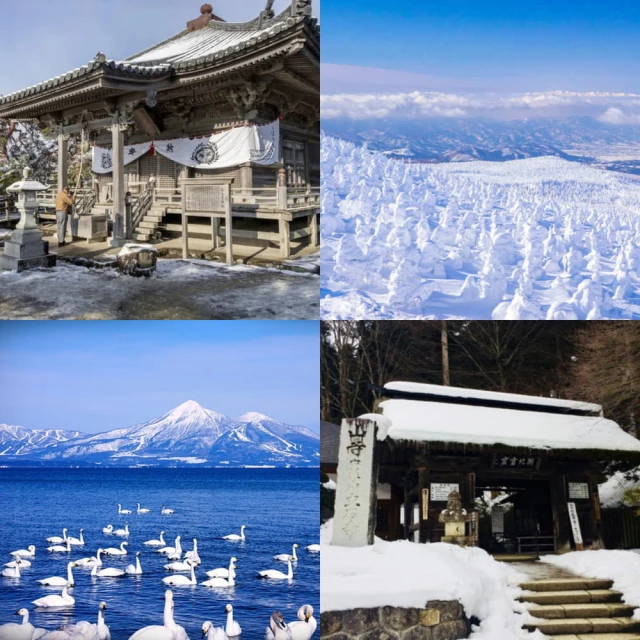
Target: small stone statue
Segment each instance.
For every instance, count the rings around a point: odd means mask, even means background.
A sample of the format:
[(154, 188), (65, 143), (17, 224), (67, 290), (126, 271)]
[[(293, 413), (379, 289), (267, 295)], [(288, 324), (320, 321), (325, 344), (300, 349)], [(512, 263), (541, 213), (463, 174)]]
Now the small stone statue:
[(440, 513), (438, 521), (445, 524), (445, 536), (441, 537), (441, 541), (466, 546), (469, 544), (469, 539), (466, 533), (466, 523), (470, 521), (471, 517), (462, 506), (462, 500), (459, 492), (454, 491), (449, 494), (447, 504), (447, 508)]

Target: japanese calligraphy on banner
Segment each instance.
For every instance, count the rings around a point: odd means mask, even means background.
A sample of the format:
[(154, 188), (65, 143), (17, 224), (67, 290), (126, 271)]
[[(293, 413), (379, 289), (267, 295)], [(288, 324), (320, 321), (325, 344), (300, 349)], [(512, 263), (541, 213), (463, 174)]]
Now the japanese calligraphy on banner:
[(509, 468), (537, 468), (539, 459), (534, 456), (524, 456), (502, 455), (496, 455), (493, 463), (494, 467)]
[(576, 549), (581, 550), (583, 549), (583, 537), (582, 539), (580, 524), (576, 507), (575, 503), (571, 502), (568, 502), (568, 512)]
[(337, 474), (338, 478), (335, 500), (335, 511), (332, 544), (341, 546), (354, 547), (373, 544), (375, 524), (375, 508), (377, 497), (377, 470), (375, 463), (376, 424), (373, 420), (353, 419), (342, 422)]
[[(269, 165), (279, 162), (279, 119), (269, 124), (238, 127), (203, 138), (181, 138), (143, 143), (124, 147), (124, 165), (130, 164), (151, 150), (152, 143), (156, 152), (182, 165), (202, 169), (226, 168), (249, 162), (260, 165)], [(102, 174), (111, 172), (113, 167), (112, 149), (95, 146), (93, 150), (93, 160), (92, 169), (94, 173)]]
[(459, 492), (459, 484), (455, 483), (431, 483), (431, 501), (447, 501), (451, 492)]

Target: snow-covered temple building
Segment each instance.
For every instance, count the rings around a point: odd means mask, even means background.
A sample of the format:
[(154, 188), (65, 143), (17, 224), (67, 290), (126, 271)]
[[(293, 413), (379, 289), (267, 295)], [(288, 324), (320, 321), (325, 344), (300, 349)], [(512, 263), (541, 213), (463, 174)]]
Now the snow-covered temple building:
[[(640, 463), (640, 441), (603, 416), (602, 407), (591, 403), (395, 381), (384, 386), (377, 410), (385, 417), (379, 421), (377, 436), (377, 514), (376, 535), (389, 540), (408, 539), (417, 542), (437, 542), (444, 536), (445, 525), (438, 520), (451, 492), (457, 490), (470, 517), (467, 526), (471, 542), (497, 554), (560, 553), (574, 549), (597, 549), (603, 546), (602, 516), (598, 487), (605, 479), (605, 469), (615, 462), (618, 468), (634, 468)], [(335, 479), (336, 466), (329, 460), (325, 470)]]
[[(217, 247), (223, 221), (218, 191), (201, 187), (230, 183), (234, 242), (257, 246), (280, 246), (282, 256), (289, 257), (292, 242), (299, 246), (318, 245), (320, 159), (319, 152), (319, 25), (311, 13), (311, 0), (295, 0), (277, 16), (272, 9), (273, 0), (267, 0), (265, 9), (255, 19), (244, 23), (228, 23), (214, 14), (212, 5), (202, 5), (200, 17), (189, 22), (181, 32), (125, 60), (113, 60), (100, 53), (89, 63), (40, 84), (0, 98), (0, 118), (33, 122), (54, 131), (58, 140), (58, 167), (57, 190), (66, 185), (68, 136), (83, 137), (93, 148), (94, 185), (85, 191), (77, 207), (80, 214), (107, 215), (110, 227), (119, 213), (123, 219), (121, 236), (143, 241), (183, 232), (182, 215), (187, 214), (189, 236), (211, 238)], [(132, 200), (129, 221), (125, 214), (127, 193)], [(186, 203), (185, 186), (193, 186), (191, 202)]]

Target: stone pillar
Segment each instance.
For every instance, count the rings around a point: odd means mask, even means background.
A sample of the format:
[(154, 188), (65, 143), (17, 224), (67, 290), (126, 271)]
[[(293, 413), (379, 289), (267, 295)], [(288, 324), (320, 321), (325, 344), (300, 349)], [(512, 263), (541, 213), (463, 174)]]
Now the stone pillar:
[(285, 214), (280, 214), (279, 223), (280, 247), (280, 253), (281, 257), (286, 258), (290, 258), (290, 223), (282, 217)]
[(111, 126), (112, 134), (112, 159), (113, 165), (112, 169), (113, 185), (113, 236), (111, 240), (111, 246), (116, 247), (123, 246), (126, 242), (124, 235), (125, 197), (124, 162), (124, 132), (125, 128), (120, 124), (115, 124)]
[(319, 246), (318, 219), (318, 214), (312, 214), (310, 217), (311, 239), (311, 246), (315, 247)]
[(331, 544), (348, 547), (357, 547), (373, 544), (376, 520), (378, 468), (376, 438), (377, 426), (374, 421), (363, 419), (344, 419), (342, 423), (337, 473), (338, 477), (335, 500), (335, 511), (333, 533)]
[(57, 137), (58, 148), (57, 157), (57, 164), (58, 178), (57, 185), (58, 193), (64, 189), (68, 184), (68, 179), (67, 175), (68, 169), (68, 136), (61, 133)]

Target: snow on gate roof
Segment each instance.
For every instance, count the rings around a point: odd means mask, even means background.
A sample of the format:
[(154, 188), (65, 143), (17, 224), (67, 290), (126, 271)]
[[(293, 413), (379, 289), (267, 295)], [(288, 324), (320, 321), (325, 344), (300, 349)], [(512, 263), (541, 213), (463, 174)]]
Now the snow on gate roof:
[(380, 403), (382, 414), (392, 422), (386, 434), (391, 439), (483, 445), (501, 445), (543, 450), (588, 450), (619, 451), (640, 453), (640, 441), (623, 431), (616, 422), (603, 417), (601, 407), (595, 404), (530, 396), (413, 383), (393, 382), (384, 386), (385, 394), (392, 397)]

